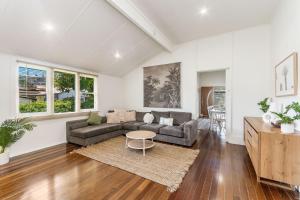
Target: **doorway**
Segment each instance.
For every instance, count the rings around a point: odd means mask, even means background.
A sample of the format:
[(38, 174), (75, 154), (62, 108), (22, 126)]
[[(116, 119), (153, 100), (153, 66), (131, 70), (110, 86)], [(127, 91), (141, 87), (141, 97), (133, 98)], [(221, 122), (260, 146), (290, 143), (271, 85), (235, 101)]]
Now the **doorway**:
[(226, 87), (227, 83), (226, 79), (227, 73), (225, 68), (221, 70), (211, 71), (202, 71), (197, 73), (198, 103), (198, 108), (199, 118), (208, 119), (209, 125), (209, 129), (219, 132), (219, 134), (225, 136), (226, 130), (226, 115), (227, 117), (226, 109), (226, 104), (227, 106), (226, 99), (227, 95), (226, 93), (227, 89)]

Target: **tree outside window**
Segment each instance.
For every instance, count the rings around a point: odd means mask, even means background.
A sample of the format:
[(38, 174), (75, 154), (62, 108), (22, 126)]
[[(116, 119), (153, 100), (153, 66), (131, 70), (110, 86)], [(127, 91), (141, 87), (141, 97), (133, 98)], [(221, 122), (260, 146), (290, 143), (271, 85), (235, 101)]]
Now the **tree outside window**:
[(83, 109), (94, 109), (95, 104), (94, 101), (94, 78), (82, 76), (80, 76), (80, 108)]
[(75, 83), (76, 78), (75, 74), (71, 73), (64, 72), (58, 71), (54, 71), (54, 112), (57, 113), (71, 112), (75, 112), (75, 96), (76, 98)]

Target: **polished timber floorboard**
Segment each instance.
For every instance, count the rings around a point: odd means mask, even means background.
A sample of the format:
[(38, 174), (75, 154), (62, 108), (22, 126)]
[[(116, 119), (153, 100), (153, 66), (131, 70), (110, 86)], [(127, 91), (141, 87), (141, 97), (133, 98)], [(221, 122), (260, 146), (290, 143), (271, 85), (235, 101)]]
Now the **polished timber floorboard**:
[(67, 200), (76, 199), (80, 200), (117, 199), (176, 199), (181, 200), (185, 199), (189, 200), (196, 199), (223, 199), (227, 200), (262, 199), (299, 199), (299, 194), (294, 192), (277, 188), (262, 184), (257, 183), (254, 171), (244, 146), (226, 144), (222, 138), (215, 133), (206, 133), (202, 131), (199, 135), (198, 139), (193, 148), (200, 148), (200, 153), (184, 179), (179, 189), (174, 193), (170, 193), (166, 191), (166, 187), (122, 170), (116, 168), (70, 152), (79, 147), (71, 144), (59, 145), (36, 152), (14, 158), (8, 165), (0, 166), (0, 199), (18, 199), (41, 200), (53, 199), (58, 200)]

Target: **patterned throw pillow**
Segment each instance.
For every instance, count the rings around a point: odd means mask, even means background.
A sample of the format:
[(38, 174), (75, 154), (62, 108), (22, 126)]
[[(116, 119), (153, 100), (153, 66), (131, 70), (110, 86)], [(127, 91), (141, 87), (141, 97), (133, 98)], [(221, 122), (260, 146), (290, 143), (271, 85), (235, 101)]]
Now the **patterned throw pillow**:
[(173, 126), (173, 118), (168, 118), (160, 117), (160, 122), (158, 123), (162, 125)]
[(151, 124), (153, 122), (154, 118), (154, 116), (152, 114), (148, 113), (147, 112), (144, 116), (144, 123)]
[(90, 125), (97, 125), (101, 124), (102, 119), (101, 116), (99, 116), (97, 112), (90, 112), (89, 119), (88, 117), (87, 123)]

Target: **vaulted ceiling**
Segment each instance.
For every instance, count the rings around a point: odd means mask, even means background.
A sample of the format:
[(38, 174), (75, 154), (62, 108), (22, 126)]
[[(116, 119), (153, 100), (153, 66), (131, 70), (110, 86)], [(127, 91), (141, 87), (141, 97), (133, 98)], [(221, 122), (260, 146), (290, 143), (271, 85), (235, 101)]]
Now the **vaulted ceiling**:
[[(0, 51), (60, 64), (83, 68), (111, 75), (122, 76), (143, 62), (164, 50), (161, 46), (123, 15), (115, 9), (105, 0), (0, 0)], [(175, 43), (180, 43), (195, 39), (269, 22), (278, 0), (160, 0), (131, 0), (135, 5), (161, 32)], [(210, 10), (206, 16), (199, 16), (198, 11), (204, 5)], [(115, 58), (116, 51), (121, 55), (119, 59)], [(46, 31), (44, 26), (51, 25), (48, 29), (54, 29)]]
[[(28, 57), (71, 66), (84, 68), (106, 74), (121, 76), (145, 60), (162, 51), (161, 47), (127, 19), (103, 0), (0, 0), (0, 52), (6, 52)], [(48, 23), (53, 24), (53, 30), (48, 32), (43, 30), (43, 26)], [(118, 51), (122, 58), (116, 59), (113, 55)]]
[[(180, 43), (190, 41), (196, 39), (232, 31), (241, 29), (262, 24), (266, 24), (270, 22), (279, 0), (132, 0), (138, 8), (154, 22), (159, 28), (162, 31), (175, 43)], [(198, 13), (204, 6), (207, 10), (207, 15), (202, 16)]]

